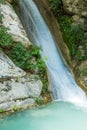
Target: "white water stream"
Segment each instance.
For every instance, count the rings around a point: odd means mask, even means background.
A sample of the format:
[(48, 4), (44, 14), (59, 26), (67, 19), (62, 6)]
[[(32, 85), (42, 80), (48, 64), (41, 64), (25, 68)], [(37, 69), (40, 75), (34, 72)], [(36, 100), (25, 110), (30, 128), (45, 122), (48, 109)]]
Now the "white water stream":
[[(87, 130), (87, 103), (85, 94), (79, 87), (76, 83), (73, 76), (71, 74), (60, 55), (59, 50), (56, 48), (54, 39), (53, 38), (46, 24), (41, 16), (36, 6), (32, 0), (20, 0), (21, 16), (24, 23), (28, 31), (29, 35), (33, 43), (37, 44), (38, 45), (42, 47), (43, 51), (41, 51), (42, 57), (45, 62), (49, 73), (50, 84), (51, 83), (52, 91), (55, 99), (65, 100), (65, 101), (69, 101), (69, 102), (57, 101), (57, 102), (52, 102), (52, 103), (38, 108), (32, 109), (21, 112), (11, 115), (4, 118), (0, 118), (0, 130)], [(84, 107), (76, 106), (76, 105), (84, 105), (86, 107), (85, 109)], [(76, 103), (76, 105), (69, 103), (69, 102), (73, 102)], [(47, 56), (48, 60), (45, 60)]]
[(61, 55), (60, 54), (59, 50), (56, 46), (56, 44), (52, 35), (50, 31), (40, 13), (37, 7), (33, 1), (34, 0), (19, 0), (19, 9), (21, 17), (22, 22), (28, 33), (28, 35), (31, 41), (35, 44), (41, 47), (42, 49), (41, 53), (42, 57), (42, 58), (45, 62), (48, 70), (49, 80), (51, 85), (51, 89), (55, 100), (56, 99), (63, 100), (72, 102), (81, 103), (85, 102), (86, 100), (86, 96), (84, 92), (82, 90), (77, 84), (75, 81), (73, 76), (65, 64), (63, 59)]

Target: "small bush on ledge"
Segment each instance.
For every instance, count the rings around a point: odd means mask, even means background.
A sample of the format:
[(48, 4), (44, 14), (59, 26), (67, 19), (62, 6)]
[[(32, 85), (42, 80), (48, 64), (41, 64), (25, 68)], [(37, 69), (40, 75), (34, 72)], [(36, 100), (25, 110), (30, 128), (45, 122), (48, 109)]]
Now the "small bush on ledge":
[(40, 53), (41, 50), (40, 47), (36, 46), (29, 46), (29, 48), (27, 48), (20, 42), (16, 42), (16, 44), (13, 40), (12, 36), (10, 34), (9, 35), (7, 31), (8, 29), (3, 26), (2, 23), (2, 17), (3, 17), (0, 13), (0, 50), (4, 51), (14, 63), (16, 65), (21, 68), (27, 72), (34, 74), (40, 75), (39, 76), (43, 84), (42, 94), (43, 92), (44, 94), (47, 90), (47, 81), (46, 70), (46, 66), (44, 62), (45, 61), (42, 61)]
[(29, 48), (25, 48), (24, 44), (23, 46), (20, 42), (15, 44), (14, 44), (11, 49), (7, 50), (6, 53), (16, 65), (24, 70), (33, 74), (35, 73), (38, 74), (43, 84), (42, 94), (43, 93), (45, 93), (47, 89), (47, 81), (46, 70), (46, 66), (44, 62), (45, 61), (42, 61), (40, 53), (41, 50), (40, 47), (36, 46), (30, 46)]

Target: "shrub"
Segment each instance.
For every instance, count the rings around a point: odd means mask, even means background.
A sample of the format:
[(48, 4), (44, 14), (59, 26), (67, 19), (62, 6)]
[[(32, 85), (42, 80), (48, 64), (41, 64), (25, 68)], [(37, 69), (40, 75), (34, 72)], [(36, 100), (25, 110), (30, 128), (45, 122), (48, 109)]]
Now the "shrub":
[(7, 28), (6, 28), (2, 26), (0, 26), (0, 48), (5, 48), (11, 46), (12, 46), (13, 40), (11, 35), (7, 33)]
[(0, 0), (0, 3), (5, 3), (6, 0)]
[(85, 49), (86, 44), (84, 42), (85, 38), (84, 35), (84, 31), (83, 27), (80, 26), (82, 25), (74, 25), (71, 19), (71, 16), (65, 14), (62, 7), (63, 7), (62, 4), (61, 0), (49, 0), (50, 6), (55, 16), (56, 15), (57, 17), (61, 27), (61, 31), (63, 36), (64, 41), (67, 45), (70, 51), (71, 58), (73, 59), (75, 55), (76, 57), (77, 55), (78, 60), (82, 60), (86, 59), (87, 56), (84, 56), (80, 53), (78, 47), (80, 44), (84, 46), (83, 47), (85, 51), (85, 55), (86, 55), (87, 51), (87, 49)]
[(20, 66), (23, 70), (25, 68), (26, 70), (25, 66), (25, 62), (29, 59), (29, 56), (27, 52), (26, 53), (26, 48), (20, 43), (16, 43), (18, 44), (14, 44), (11, 50), (9, 50), (8, 54), (7, 52), (8, 55), (19, 68)]
[(41, 98), (39, 97), (38, 96), (35, 100), (37, 104), (42, 105), (44, 102), (45, 101)]
[[(46, 70), (46, 66), (44, 62), (43, 62), (41, 58), (40, 51), (41, 50), (40, 47), (36, 46), (32, 46), (29, 48), (25, 48), (25, 46), (20, 43), (17, 43), (13, 45), (12, 49), (7, 52), (8, 55), (17, 66), (25, 70), (26, 71), (28, 71), (32, 73), (35, 73), (35, 70), (37, 70), (37, 73), (42, 81), (43, 85), (42, 93), (45, 93), (47, 90), (47, 83)], [(34, 62), (33, 60), (34, 58)]]
[(19, 107), (18, 109), (18, 106), (13, 106), (13, 110), (16, 111), (18, 111)]
[(2, 21), (3, 15), (1, 13), (0, 15), (0, 25), (1, 27)]
[(32, 63), (32, 58), (35, 58), (35, 60), (41, 60), (38, 58), (42, 58), (40, 57), (39, 48), (35, 46), (33, 48), (33, 46), (30, 48), (25, 48), (24, 44), (23, 46), (20, 42), (15, 44), (14, 44), (12, 48), (8, 53), (9, 56), (13, 61), (16, 65), (25, 70), (31, 70), (31, 71), (36, 68), (38, 63), (34, 62), (36, 63)]
[[(3, 16), (4, 15), (0, 14), (0, 51), (2, 49), (6, 49), (7, 48), (8, 49), (11, 45), (12, 47), (13, 41), (13, 39), (11, 35), (7, 33), (9, 32), (6, 32), (9, 30), (2, 25), (2, 20)], [(0, 0), (0, 2), (1, 2), (1, 1)]]
[(2, 109), (0, 109), (0, 113), (3, 113), (5, 111)]
[(54, 14), (57, 16), (60, 14), (61, 14), (62, 10), (63, 12), (62, 7), (62, 1), (60, 0), (49, 0), (50, 7)]
[(46, 66), (44, 62), (42, 61), (40, 53), (41, 49), (40, 47), (36, 46), (32, 46), (28, 48), (25, 48), (24, 44), (23, 46), (22, 43), (18, 42), (19, 43), (14, 43), (13, 40), (12, 36), (10, 34), (9, 35), (7, 31), (8, 29), (3, 26), (2, 23), (2, 19), (3, 15), (0, 14), (0, 25), (1, 23), (0, 28), (0, 50), (3, 50), (12, 60), (17, 66), (25, 70), (26, 71), (28, 71), (32, 73), (36, 73), (35, 71), (38, 70), (37, 73), (39, 75), (41, 80), (42, 80), (43, 86), (42, 93), (45, 93), (47, 89), (47, 83), (46, 70)]
[(17, 14), (18, 14), (18, 0), (12, 0), (12, 2), (11, 3)]
[(85, 55), (83, 54), (82, 53), (79, 49), (77, 52), (77, 57), (78, 61), (82, 61), (86, 59)]
[[(60, 24), (63, 36), (63, 38), (68, 47), (70, 51), (71, 58), (72, 58), (76, 55), (79, 54), (77, 53), (78, 51), (78, 46), (84, 42), (84, 30), (80, 25), (76, 25), (72, 23), (72, 21), (70, 17), (66, 15), (62, 16), (61, 16), (60, 20)], [(82, 57), (81, 57), (81, 53), (79, 53), (80, 55), (80, 58), (78, 60), (81, 58), (82, 59), (84, 58)], [(77, 56), (78, 58), (79, 55)]]
[(85, 76), (87, 76), (87, 68), (84, 68), (82, 71), (82, 75)]

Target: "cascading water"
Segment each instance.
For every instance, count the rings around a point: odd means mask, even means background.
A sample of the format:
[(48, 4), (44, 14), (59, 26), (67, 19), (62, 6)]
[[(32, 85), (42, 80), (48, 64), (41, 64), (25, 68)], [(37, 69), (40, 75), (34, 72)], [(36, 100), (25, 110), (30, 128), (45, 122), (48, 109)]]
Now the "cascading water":
[(42, 58), (45, 62), (48, 70), (49, 80), (50, 80), (51, 88), (54, 98), (54, 99), (58, 99), (67, 101), (76, 102), (82, 102), (87, 99), (86, 98), (85, 94), (79, 87), (76, 83), (74, 79), (74, 78), (69, 70), (65, 64), (63, 59), (60, 53), (58, 47), (57, 49), (56, 44), (52, 36), (50, 31), (42, 17), (37, 7), (33, 1), (34, 0), (19, 0), (19, 4), (20, 14), (21, 19), (28, 33), (30, 40), (35, 44), (41, 47), (42, 49), (41, 53), (42, 57)]

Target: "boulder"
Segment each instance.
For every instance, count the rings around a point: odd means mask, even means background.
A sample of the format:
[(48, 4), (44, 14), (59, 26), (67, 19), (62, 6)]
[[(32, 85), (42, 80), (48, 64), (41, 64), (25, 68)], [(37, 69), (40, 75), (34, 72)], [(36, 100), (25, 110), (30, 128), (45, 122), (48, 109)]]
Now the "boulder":
[(86, 7), (87, 3), (87, 0), (62, 0), (64, 9), (66, 12), (72, 15), (77, 15), (87, 17), (87, 5)]
[(26, 76), (24, 77), (16, 78), (1, 82), (0, 83), (0, 109), (4, 109), (4, 111), (7, 111), (13, 109), (13, 106), (17, 106), (19, 108), (23, 107), (30, 106), (35, 103), (35, 98), (39, 97), (41, 95), (42, 87), (42, 82), (37, 78), (34, 77), (36, 76)]
[(8, 111), (13, 109), (13, 106), (18, 106), (16, 107), (21, 108), (25, 107), (24, 108), (28, 106), (30, 106), (35, 103), (35, 98), (39, 97), (41, 95), (42, 87), (42, 83), (39, 79), (38, 76), (26, 74), (26, 72), (14, 65), (14, 64), (4, 53), (0, 53), (0, 66), (1, 64), (0, 71), (0, 109), (3, 109), (4, 111)]
[(21, 77), (23, 78), (10, 79), (12, 80), (5, 81), (1, 83), (0, 84), (0, 103), (5, 102), (9, 100), (10, 101), (12, 100), (23, 99), (31, 97), (36, 97), (40, 96), (42, 88), (42, 83), (39, 79), (35, 79), (27, 77)]
[(8, 79), (14, 77), (21, 77), (27, 74), (26, 73), (26, 72), (19, 68), (20, 67), (15, 66), (13, 62), (3, 53), (0, 53), (0, 82), (2, 78), (4, 81), (4, 79)]
[(3, 24), (7, 29), (8, 27), (8, 34), (9, 32), (12, 36), (15, 42), (22, 42), (22, 44), (26, 46), (26, 47), (30, 45), (31, 45), (31, 43), (27, 37), (27, 35), (22, 25), (20, 20), (19, 19), (12, 6), (7, 2), (5, 3), (7, 4), (0, 4), (0, 9), (1, 15), (2, 13), (4, 17), (3, 18)]

